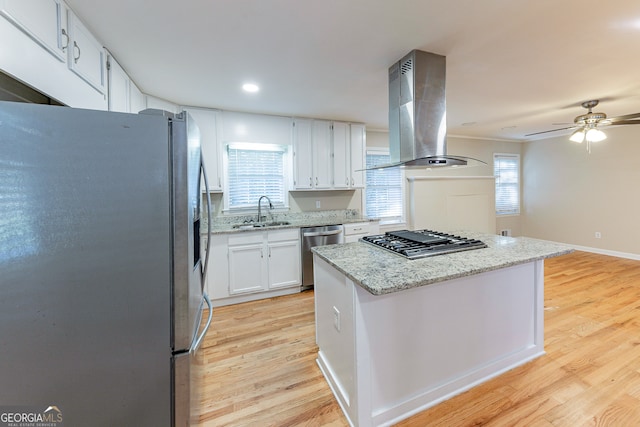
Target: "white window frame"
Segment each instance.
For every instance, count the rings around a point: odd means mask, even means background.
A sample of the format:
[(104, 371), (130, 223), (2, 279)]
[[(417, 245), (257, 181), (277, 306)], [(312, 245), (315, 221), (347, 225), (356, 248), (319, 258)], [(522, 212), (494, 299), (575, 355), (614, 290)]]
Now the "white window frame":
[[(405, 197), (405, 178), (404, 169), (401, 169), (400, 192), (401, 190), (401, 215), (399, 216), (379, 218), (381, 225), (392, 224), (398, 224), (406, 222)], [(388, 148), (376, 147), (366, 148), (365, 156), (370, 155), (387, 155), (391, 154)], [(366, 196), (367, 192), (366, 170), (365, 172), (365, 187), (362, 193), (363, 206), (363, 210), (367, 216), (368, 214), (366, 210), (367, 204)], [(366, 156), (365, 158), (365, 165), (366, 163)]]
[[(283, 176), (284, 184), (283, 205), (275, 206), (272, 212), (287, 212), (289, 209), (289, 192), (292, 188), (291, 184), (292, 180), (291, 172), (293, 168), (292, 157), (292, 149), (291, 145), (279, 144), (251, 143), (243, 142), (228, 142), (223, 145), (223, 172), (224, 176), (223, 203), (223, 213), (232, 215), (249, 214), (254, 214), (258, 208), (258, 198), (256, 198), (254, 205), (242, 207), (230, 207), (229, 166), (229, 147), (240, 147), (245, 146), (249, 149), (254, 149), (259, 150), (262, 148), (266, 150), (275, 149), (282, 149), (284, 152), (283, 163)], [(263, 208), (269, 204), (264, 201), (263, 202)]]
[[(495, 193), (496, 201), (496, 216), (504, 217), (505, 216), (516, 216), (520, 215), (521, 209), (521, 168), (520, 155), (511, 153), (494, 153), (493, 158), (493, 167), (496, 183), (496, 189)], [(517, 165), (516, 172), (516, 182), (514, 183), (501, 178), (499, 171), (496, 170), (497, 162), (500, 160), (508, 160), (506, 159), (515, 160)], [(517, 203), (509, 205), (503, 208), (499, 207), (498, 199), (501, 187), (507, 188), (511, 187), (515, 188), (517, 200)]]

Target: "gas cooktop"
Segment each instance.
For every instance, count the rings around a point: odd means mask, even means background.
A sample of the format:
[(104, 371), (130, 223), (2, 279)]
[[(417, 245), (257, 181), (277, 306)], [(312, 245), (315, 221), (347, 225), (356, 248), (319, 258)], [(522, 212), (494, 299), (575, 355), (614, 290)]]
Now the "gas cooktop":
[(409, 259), (414, 259), (463, 251), (476, 249), (487, 248), (486, 244), (479, 240), (466, 238), (450, 234), (429, 230), (417, 230), (413, 231), (401, 230), (378, 235), (374, 235), (362, 237), (361, 241), (374, 245), (401, 255)]

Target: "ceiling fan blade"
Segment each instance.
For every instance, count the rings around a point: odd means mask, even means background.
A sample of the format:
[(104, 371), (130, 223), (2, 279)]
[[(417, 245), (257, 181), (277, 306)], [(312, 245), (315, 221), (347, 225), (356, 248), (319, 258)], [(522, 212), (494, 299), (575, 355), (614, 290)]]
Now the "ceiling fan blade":
[(526, 133), (525, 137), (543, 134), (551, 132), (553, 132), (570, 129), (574, 129), (578, 127), (579, 126), (573, 126), (569, 127), (561, 128), (556, 129), (538, 132), (527, 134)]
[(606, 124), (614, 126), (623, 125), (640, 124), (640, 120), (621, 120), (611, 123), (604, 123)]
[(634, 114), (630, 114), (614, 117), (612, 117), (605, 119), (606, 122), (615, 123), (626, 120), (640, 118), (640, 113), (632, 113)]

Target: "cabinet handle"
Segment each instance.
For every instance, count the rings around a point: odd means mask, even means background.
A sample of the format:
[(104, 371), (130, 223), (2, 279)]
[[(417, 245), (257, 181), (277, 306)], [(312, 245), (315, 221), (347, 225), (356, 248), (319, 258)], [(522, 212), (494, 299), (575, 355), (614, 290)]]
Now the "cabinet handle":
[(310, 177), (309, 180), (310, 181), (309, 186), (311, 187), (313, 186), (313, 182), (312, 179), (314, 178)]
[(346, 178), (346, 186), (349, 186), (349, 178)]
[(262, 248), (261, 251), (261, 258), (264, 258), (264, 252)]
[(351, 178), (351, 186), (352, 186), (356, 185), (354, 184), (354, 180), (355, 179)]
[(75, 40), (74, 43), (74, 53), (76, 48), (78, 52), (78, 56), (73, 58), (74, 59), (74, 63), (77, 64), (78, 60), (79, 60), (81, 55), (81, 51), (79, 47), (76, 42)]
[(318, 178), (317, 176), (316, 178), (316, 186), (318, 186), (319, 185)]
[(268, 251), (268, 257), (271, 257), (271, 249), (269, 246)]
[(61, 46), (61, 50), (64, 51), (68, 48), (70, 39), (69, 40), (69, 36), (64, 28), (61, 31), (61, 35), (66, 37), (66, 43), (63, 45), (65, 46)]

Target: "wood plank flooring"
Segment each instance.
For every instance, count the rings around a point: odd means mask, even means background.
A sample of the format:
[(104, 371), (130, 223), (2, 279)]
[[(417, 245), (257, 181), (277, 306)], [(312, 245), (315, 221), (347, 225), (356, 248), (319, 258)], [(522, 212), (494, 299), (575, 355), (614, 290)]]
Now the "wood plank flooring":
[[(545, 356), (511, 371), (401, 422), (398, 426), (640, 426), (640, 262), (582, 252), (575, 253), (545, 261)], [(315, 361), (316, 353), (314, 322), (313, 291), (300, 294), (214, 309), (213, 325), (203, 345), (203, 356), (207, 365), (202, 404), (201, 426), (348, 426)]]

